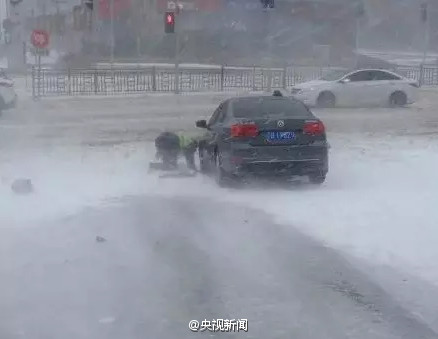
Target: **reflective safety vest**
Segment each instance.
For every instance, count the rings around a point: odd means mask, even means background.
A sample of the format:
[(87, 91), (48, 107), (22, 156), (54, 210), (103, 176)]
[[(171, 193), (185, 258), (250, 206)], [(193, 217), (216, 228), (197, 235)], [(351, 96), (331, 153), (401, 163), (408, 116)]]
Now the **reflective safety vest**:
[(182, 134), (180, 134), (179, 137), (180, 145), (181, 149), (183, 149), (187, 147), (192, 144), (192, 143), (196, 141), (196, 138), (186, 136)]

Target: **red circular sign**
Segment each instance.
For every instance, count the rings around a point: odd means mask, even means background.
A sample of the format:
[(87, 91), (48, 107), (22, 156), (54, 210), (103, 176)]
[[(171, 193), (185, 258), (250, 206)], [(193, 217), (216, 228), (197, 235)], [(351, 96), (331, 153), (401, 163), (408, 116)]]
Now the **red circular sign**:
[(31, 36), (31, 41), (34, 47), (39, 48), (46, 48), (49, 44), (49, 34), (47, 31), (43, 30), (33, 30)]

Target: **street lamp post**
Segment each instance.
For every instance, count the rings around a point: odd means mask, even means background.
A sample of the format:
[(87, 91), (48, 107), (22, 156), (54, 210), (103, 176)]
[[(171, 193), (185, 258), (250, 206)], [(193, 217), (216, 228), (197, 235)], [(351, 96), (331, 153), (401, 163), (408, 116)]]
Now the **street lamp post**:
[(176, 3), (175, 12), (175, 18), (174, 22), (175, 28), (175, 92), (177, 95), (180, 91), (180, 76), (179, 72), (180, 54), (180, 37), (179, 30), (182, 26), (178, 23), (179, 19), (179, 15), (181, 11), (181, 5), (178, 0)]
[(421, 20), (423, 24), (424, 31), (423, 50), (423, 58), (422, 62), (423, 66), (426, 63), (429, 46), (429, 26), (428, 9), (428, 5), (427, 1), (424, 1), (421, 6)]
[(273, 58), (273, 49), (272, 47), (273, 43), (272, 28), (271, 30), (273, 10), (275, 7), (275, 0), (261, 0), (261, 2), (266, 14), (266, 28), (268, 56), (268, 68), (267, 91), (271, 93), (272, 83), (272, 78)]
[(360, 38), (360, 33), (361, 27), (360, 18), (358, 17), (356, 17), (356, 26), (355, 45), (355, 68), (358, 68), (359, 60), (359, 56)]
[(358, 0), (356, 4), (355, 15), (356, 26), (355, 43), (355, 60), (354, 58), (355, 64), (355, 68), (358, 68), (359, 62), (359, 52), (360, 42), (361, 24), (361, 20), (364, 16), (365, 14), (365, 10), (364, 5), (362, 0)]
[(115, 41), (114, 32), (114, 0), (109, 0), (110, 2), (110, 59), (111, 67), (113, 66), (114, 58)]
[(270, 7), (266, 8), (267, 22), (267, 33), (268, 53), (268, 67), (267, 92), (271, 92), (272, 88), (272, 75), (273, 61), (272, 40), (273, 40), (271, 32), (271, 22), (272, 22), (271, 18), (272, 14)]
[(92, 31), (94, 39), (94, 43), (97, 45), (98, 40), (99, 26), (99, 13), (100, 7), (99, 0), (94, 0), (93, 2), (92, 21)]

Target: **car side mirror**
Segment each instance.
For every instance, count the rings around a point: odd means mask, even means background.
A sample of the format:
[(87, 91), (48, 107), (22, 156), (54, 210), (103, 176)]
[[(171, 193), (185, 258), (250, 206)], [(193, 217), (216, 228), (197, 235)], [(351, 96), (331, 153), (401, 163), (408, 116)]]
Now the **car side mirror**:
[(200, 120), (196, 121), (196, 127), (201, 128), (208, 128), (207, 123), (207, 121), (205, 120)]

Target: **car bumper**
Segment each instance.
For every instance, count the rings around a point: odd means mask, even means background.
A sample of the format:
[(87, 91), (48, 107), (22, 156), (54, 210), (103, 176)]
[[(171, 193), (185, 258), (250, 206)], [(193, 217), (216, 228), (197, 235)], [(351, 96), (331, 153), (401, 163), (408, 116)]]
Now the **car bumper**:
[(260, 176), (280, 176), (284, 177), (297, 176), (302, 176), (315, 173), (327, 174), (328, 170), (328, 147), (308, 147), (293, 149), (289, 157), (277, 157), (273, 156), (269, 157), (251, 157), (249, 158), (241, 157), (237, 154), (233, 154), (223, 159), (223, 166), (226, 171), (237, 176), (249, 175)]
[(263, 162), (250, 162), (240, 165), (232, 174), (239, 176), (244, 176), (275, 177), (284, 177), (303, 176), (315, 173), (327, 173), (327, 170), (322, 170), (325, 166), (323, 162), (316, 160), (312, 161), (285, 161)]

